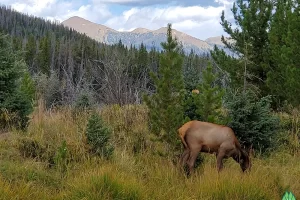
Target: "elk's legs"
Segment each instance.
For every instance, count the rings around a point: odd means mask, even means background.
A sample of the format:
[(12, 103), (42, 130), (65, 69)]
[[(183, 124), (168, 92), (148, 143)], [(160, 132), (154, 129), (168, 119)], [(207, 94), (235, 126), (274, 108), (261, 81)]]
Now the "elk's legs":
[(185, 148), (185, 149), (180, 159), (179, 165), (181, 166), (179, 167), (182, 167), (186, 164), (187, 160), (189, 157), (190, 152), (188, 148)]
[(221, 151), (222, 152), (218, 152), (216, 156), (217, 158), (217, 169), (219, 173), (223, 168), (223, 160), (225, 153)]
[(189, 176), (193, 171), (195, 162), (199, 153), (200, 152), (202, 147), (200, 146), (201, 147), (195, 148), (190, 150), (190, 154), (189, 158), (187, 162), (189, 169)]

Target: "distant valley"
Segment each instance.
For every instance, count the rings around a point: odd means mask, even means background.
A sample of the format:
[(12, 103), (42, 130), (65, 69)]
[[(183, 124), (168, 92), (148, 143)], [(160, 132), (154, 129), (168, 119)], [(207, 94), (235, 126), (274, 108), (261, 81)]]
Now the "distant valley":
[[(129, 47), (131, 45), (138, 47), (143, 43), (146, 47), (149, 50), (154, 47), (158, 50), (161, 50), (161, 46), (160, 43), (166, 41), (166, 26), (154, 31), (143, 28), (138, 28), (130, 32), (120, 32), (106, 26), (94, 23), (85, 19), (76, 16), (68, 19), (62, 22), (62, 24), (75, 30), (81, 33), (84, 33), (88, 36), (100, 42), (108, 44), (116, 44), (121, 40), (123, 44)], [(220, 48), (225, 48), (221, 40), (221, 36), (213, 37), (209, 38), (204, 41), (179, 31), (173, 29), (173, 35), (177, 37), (180, 42), (181, 40), (185, 52), (188, 53), (193, 49), (195, 53), (199, 54), (208, 53), (216, 45)]]

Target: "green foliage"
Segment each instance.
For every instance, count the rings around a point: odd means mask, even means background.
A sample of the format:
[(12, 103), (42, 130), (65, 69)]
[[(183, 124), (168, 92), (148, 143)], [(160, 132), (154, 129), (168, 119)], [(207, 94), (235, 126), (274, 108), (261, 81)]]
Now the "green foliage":
[(232, 57), (227, 55), (224, 50), (221, 50), (215, 46), (213, 51), (211, 51), (211, 54), (213, 59), (223, 70), (227, 72), (230, 79), (230, 81), (229, 86), (232, 88), (237, 88), (241, 87), (242, 84), (243, 86), (243, 68), (239, 59)]
[(163, 140), (170, 144), (172, 148), (176, 146), (177, 138), (176, 132), (179, 127), (183, 124), (184, 120), (184, 109), (183, 105), (184, 101), (184, 86), (182, 68), (183, 60), (179, 53), (179, 50), (177, 40), (172, 37), (172, 33), (171, 24), (168, 24), (167, 37), (167, 41), (161, 44), (165, 52), (160, 56), (160, 65), (158, 70), (158, 74), (156, 76), (153, 72), (150, 74), (153, 80), (156, 89), (155, 93), (151, 96), (144, 96), (144, 99), (147, 105), (150, 110), (149, 114), (151, 131), (156, 134), (160, 136)]
[(300, 8), (299, 4), (298, 4), (293, 1), (278, 1), (277, 5), (278, 7), (275, 14), (274, 19), (272, 22), (273, 26), (270, 32), (270, 38), (272, 50), (273, 55), (271, 59), (273, 69), (269, 74), (268, 84), (269, 86), (277, 97), (281, 104), (285, 99), (290, 103), (295, 106), (299, 105), (300, 91), (300, 82), (298, 77), (300, 76), (299, 64), (300, 60), (299, 47), (300, 43), (299, 39), (300, 35), (299, 31), (300, 25), (299, 18), (300, 20), (300, 13), (299, 15)]
[(259, 99), (256, 98), (252, 92), (246, 91), (245, 93), (231, 94), (227, 96), (226, 106), (228, 110), (228, 114), (231, 120), (229, 125), (235, 132), (238, 138), (245, 147), (248, 148), (252, 146), (255, 150), (261, 151), (262, 155), (266, 153), (274, 147), (275, 143), (276, 134), (279, 127), (279, 118), (273, 115), (270, 108), (271, 100), (271, 96), (267, 96)]
[(197, 94), (193, 94), (192, 91), (188, 90), (186, 90), (185, 95), (185, 112), (184, 112), (187, 117), (191, 120), (202, 120), (201, 114), (200, 116), (197, 112), (196, 113), (197, 107), (195, 101), (196, 95), (199, 95)]
[(201, 81), (201, 74), (203, 70), (207, 65), (208, 59), (205, 57), (201, 57), (197, 54), (195, 54), (193, 50), (192, 50), (189, 55), (185, 57), (184, 64), (184, 79), (185, 89), (189, 91), (193, 90), (194, 89), (198, 86)]
[(110, 158), (113, 154), (114, 148), (110, 143), (111, 131), (108, 127), (106, 127), (100, 115), (96, 113), (93, 113), (90, 117), (88, 121), (86, 133), (87, 141), (91, 148), (91, 152), (97, 155), (98, 155), (102, 156), (106, 158)]
[[(216, 48), (212, 51), (212, 56), (218, 65), (229, 73), (231, 81), (231, 87), (238, 88), (243, 84), (243, 77), (252, 86), (259, 89), (262, 97), (271, 94), (274, 98), (272, 106), (278, 108), (282, 107), (286, 101), (294, 106), (299, 105), (300, 83), (299, 79), (300, 71), (298, 66), (299, 60), (299, 29), (300, 25), (299, 14), (300, 7), (299, 2), (290, 0), (266, 1), (250, 1), (236, 0), (232, 9), (232, 13), (235, 20), (234, 23), (237, 28), (233, 28), (231, 22), (225, 19), (225, 13), (223, 12), (221, 18), (221, 24), (225, 32), (229, 34), (229, 38), (222, 37), (222, 41), (228, 49), (235, 53), (235, 57), (227, 56), (224, 51)], [(245, 74), (242, 70), (246, 67)]]
[(183, 124), (184, 120), (184, 109), (183, 105), (184, 97), (184, 85), (182, 72), (182, 68), (183, 60), (179, 53), (179, 50), (177, 40), (172, 37), (172, 33), (171, 24), (168, 24), (167, 38), (167, 42), (161, 43), (165, 53), (161, 55), (160, 60), (160, 64), (158, 74), (151, 73), (151, 76), (154, 81), (154, 84), (156, 88), (156, 93), (150, 97), (146, 95), (144, 99), (146, 103), (150, 110), (149, 114), (150, 120), (150, 126), (152, 131), (158, 135), (165, 141), (169, 143), (172, 147), (176, 146), (177, 139), (176, 134), (177, 129)]
[(77, 99), (76, 98), (75, 105), (75, 109), (80, 110), (82, 110), (91, 109), (92, 105), (92, 101), (91, 98), (88, 94), (84, 93), (82, 95), (81, 93)]
[(195, 111), (198, 116), (202, 116), (200, 117), (202, 118), (197, 120), (201, 120), (214, 123), (221, 123), (221, 122), (224, 117), (221, 111), (222, 104), (222, 100), (225, 90), (219, 87), (216, 83), (217, 77), (218, 79), (218, 74), (214, 74), (211, 63), (209, 63), (206, 70), (204, 71), (203, 72), (203, 78), (202, 82), (198, 85), (199, 94), (195, 93), (192, 94), (196, 107), (196, 111)]
[[(272, 1), (269, 0), (263, 1), (256, 0), (252, 1), (248, 1), (246, 4), (244, 0), (236, 0), (231, 11), (235, 20), (234, 21), (237, 28), (233, 28), (231, 23), (225, 19), (225, 14), (223, 10), (221, 18), (221, 24), (225, 32), (231, 37), (229, 38), (234, 40), (234, 43), (229, 41), (222, 36), (222, 41), (226, 47), (241, 57), (246, 57), (247, 61), (247, 81), (254, 85), (258, 86), (264, 96), (266, 94), (267, 90), (265, 83), (268, 63), (268, 50), (269, 46), (268, 37), (268, 31), (270, 27), (270, 20), (272, 16), (272, 12), (273, 6)], [(239, 70), (235, 71), (227, 71), (232, 73), (233, 77), (238, 77)], [(233, 67), (241, 69), (241, 67), (233, 66)], [(235, 60), (226, 55), (227, 58)], [(217, 63), (221, 66), (222, 66), (222, 63)]]
[[(286, 86), (285, 82), (287, 82), (289, 78), (287, 77), (286, 70), (286, 63), (283, 63), (282, 51), (284, 46), (286, 45), (286, 38), (288, 33), (288, 29), (289, 19), (288, 17), (291, 10), (291, 1), (281, 0), (277, 0), (275, 6), (276, 4), (276, 10), (271, 21), (270, 34), (269, 32), (270, 50), (270, 54), (269, 61), (272, 68), (267, 75), (267, 84), (270, 89), (270, 91), (275, 97), (275, 102), (277, 107), (281, 106), (286, 99), (288, 98), (288, 94), (286, 93), (288, 89)], [(289, 88), (292, 88), (290, 84)]]
[[(23, 129), (27, 127), (28, 120), (28, 116), (33, 110), (31, 102), (32, 99), (30, 99), (34, 92), (34, 86), (30, 84), (32, 83), (29, 75), (25, 73), (26, 67), (25, 63), (20, 58), (19, 52), (13, 52), (12, 45), (8, 37), (1, 34), (0, 37), (0, 102), (0, 128), (8, 128), (8, 126), (14, 126)], [(5, 116), (7, 113), (9, 116), (5, 118)]]
[(28, 100), (33, 101), (35, 98), (35, 84), (33, 80), (28, 72), (26, 72), (22, 78), (21, 83), (20, 89), (23, 94), (25, 95)]
[(45, 74), (50, 75), (50, 60), (51, 62), (50, 55), (50, 37), (48, 32), (45, 37), (40, 41), (40, 43), (39, 50), (40, 48), (39, 55), (39, 67), (41, 72)]
[(16, 90), (15, 92), (10, 95), (2, 105), (8, 112), (9, 116), (7, 121), (3, 124), (1, 125), (5, 125), (7, 122), (7, 125), (13, 126), (17, 128), (24, 129), (28, 126), (29, 117), (28, 116), (33, 110), (32, 104), (30, 100), (26, 98), (26, 95), (20, 91)]

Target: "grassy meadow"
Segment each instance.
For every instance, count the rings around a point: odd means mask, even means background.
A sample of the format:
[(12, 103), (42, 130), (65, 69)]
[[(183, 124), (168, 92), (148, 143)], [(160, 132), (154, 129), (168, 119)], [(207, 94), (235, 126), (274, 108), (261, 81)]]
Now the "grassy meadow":
[(291, 142), (291, 146), (283, 146), (281, 150), (266, 158), (252, 157), (252, 169), (250, 173), (242, 174), (238, 164), (231, 159), (226, 160), (224, 169), (219, 175), (216, 170), (216, 161), (214, 155), (203, 154), (204, 163), (198, 167), (195, 174), (190, 178), (186, 178), (176, 166), (173, 160), (164, 157), (164, 145), (156, 142), (147, 127), (147, 110), (142, 106), (109, 106), (99, 110), (103, 119), (113, 132), (113, 142), (115, 149), (112, 160), (105, 160), (89, 154), (85, 136), (86, 125), (89, 116), (88, 112), (75, 112), (67, 108), (49, 111), (44, 111), (44, 106), (40, 103), (32, 115), (28, 130), (24, 132), (14, 130), (0, 134), (0, 199), (20, 199), (24, 200), (41, 199), (68, 199), (72, 200), (87, 199), (93, 200), (110, 199), (155, 199), (163, 200), (178, 199), (182, 200), (189, 199), (198, 199), (213, 200), (220, 199), (279, 200), (286, 190), (292, 191), (296, 197), (300, 199), (300, 154), (298, 153), (299, 143), (294, 136), (298, 129), (298, 115), (281, 114), (283, 122), (288, 116), (291, 120), (292, 129), (285, 132), (286, 140)]

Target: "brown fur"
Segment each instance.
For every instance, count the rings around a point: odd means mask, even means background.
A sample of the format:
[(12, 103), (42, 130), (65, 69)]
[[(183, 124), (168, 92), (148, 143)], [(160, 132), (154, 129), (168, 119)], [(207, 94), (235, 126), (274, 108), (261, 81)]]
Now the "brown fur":
[(194, 164), (199, 152), (212, 153), (216, 153), (217, 163), (217, 168), (218, 172), (224, 167), (222, 162), (224, 158), (232, 157), (235, 161), (239, 163), (243, 171), (250, 169), (251, 165), (249, 157), (245, 151), (243, 150), (232, 129), (226, 126), (205, 122), (198, 121), (194, 120), (186, 123), (180, 128), (178, 129), (178, 133), (181, 140), (184, 146), (184, 151), (180, 159), (180, 165), (182, 166), (187, 163), (189, 168), (189, 174), (193, 171)]

